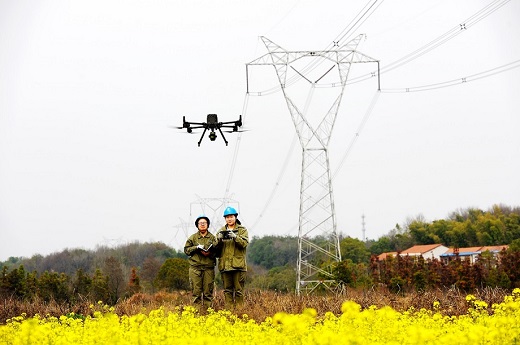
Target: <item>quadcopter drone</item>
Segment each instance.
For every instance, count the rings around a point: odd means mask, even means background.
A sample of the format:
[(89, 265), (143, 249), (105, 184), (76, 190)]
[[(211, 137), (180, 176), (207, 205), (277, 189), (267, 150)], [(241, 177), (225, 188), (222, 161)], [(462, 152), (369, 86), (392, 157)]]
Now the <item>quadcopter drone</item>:
[(215, 130), (219, 131), (227, 147), (228, 143), (225, 137), (221, 128), (229, 128), (233, 129), (225, 132), (230, 133), (235, 132), (239, 132), (238, 128), (242, 126), (242, 116), (240, 115), (238, 120), (234, 121), (220, 122), (218, 120), (217, 114), (208, 114), (207, 117), (206, 122), (190, 122), (185, 120), (185, 116), (183, 116), (183, 123), (182, 127), (175, 127), (181, 129), (186, 129), (188, 133), (192, 133), (193, 129), (198, 129), (205, 128), (198, 142), (199, 148), (205, 134), (208, 129), (210, 130), (209, 137), (210, 141), (215, 141), (217, 137)]

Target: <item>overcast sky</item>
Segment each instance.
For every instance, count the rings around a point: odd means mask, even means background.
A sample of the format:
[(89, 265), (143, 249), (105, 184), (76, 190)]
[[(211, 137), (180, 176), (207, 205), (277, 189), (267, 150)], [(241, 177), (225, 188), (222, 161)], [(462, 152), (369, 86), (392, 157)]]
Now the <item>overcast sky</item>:
[[(193, 220), (201, 211), (211, 215), (214, 223), (222, 224), (220, 200), (229, 192), (251, 237), (272, 234), (297, 236), (301, 163), (301, 149), (282, 92), (246, 95), (245, 64), (268, 52), (259, 37), (263, 35), (287, 50), (323, 50), (335, 40), (365, 34), (358, 50), (380, 61), (382, 69), (397, 61), (407, 62), (381, 75), (381, 94), (374, 78), (347, 86), (329, 146), (338, 232), (361, 239), (363, 214), (367, 238), (377, 239), (399, 224), (422, 214), (427, 221), (445, 218), (455, 210), (476, 207), (486, 210), (494, 204), (520, 206), (520, 67), (502, 73), (484, 72), (520, 60), (520, 1), (509, 1), (492, 13), (478, 12), (499, 0), (379, 1), (348, 37), (341, 36), (369, 1), (248, 1), (20, 1), (0, 0), (0, 261), (12, 256), (44, 255), (68, 248), (94, 249), (98, 245), (115, 245), (135, 241), (161, 241), (180, 249), (187, 236), (182, 224), (188, 222), (188, 233), (194, 232)], [(248, 132), (227, 135), (229, 147), (219, 138), (213, 143), (206, 138), (198, 148), (199, 135), (189, 135), (169, 127), (182, 125), (182, 115), (192, 121), (203, 121), (208, 113), (218, 113), (220, 121), (235, 120), (242, 113)], [(269, 87), (277, 87), (274, 69), (258, 68), (251, 76), (251, 84), (272, 83)], [(428, 87), (422, 92), (393, 92), (441, 83), (439, 88)], [(352, 66), (351, 77), (366, 75), (366, 67)], [(429, 46), (411, 61), (402, 58)], [(461, 28), (447, 40), (444, 34), (457, 27)]]

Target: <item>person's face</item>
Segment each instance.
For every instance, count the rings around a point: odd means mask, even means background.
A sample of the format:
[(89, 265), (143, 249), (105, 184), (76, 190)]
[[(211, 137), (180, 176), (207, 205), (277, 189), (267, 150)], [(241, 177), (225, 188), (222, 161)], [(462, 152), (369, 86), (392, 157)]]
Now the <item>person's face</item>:
[(208, 228), (208, 224), (206, 220), (204, 219), (200, 219), (198, 222), (198, 229), (200, 233), (205, 234), (207, 232)]
[(230, 226), (234, 226), (236, 221), (236, 216), (234, 215), (227, 215), (226, 217), (225, 215), (225, 220), (227, 225)]

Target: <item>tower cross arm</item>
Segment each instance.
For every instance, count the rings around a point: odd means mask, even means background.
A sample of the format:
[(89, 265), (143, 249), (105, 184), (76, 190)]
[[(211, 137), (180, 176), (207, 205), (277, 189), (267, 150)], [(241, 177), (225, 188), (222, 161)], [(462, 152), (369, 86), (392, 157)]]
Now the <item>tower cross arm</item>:
[[(358, 51), (351, 51), (346, 54), (341, 56), (338, 56), (338, 63), (362, 63), (375, 62), (379, 62), (379, 60), (378, 60)], [(338, 55), (343, 52), (342, 51), (338, 51)]]
[(305, 57), (321, 57), (340, 64), (345, 63), (359, 63), (376, 62), (380, 61), (365, 54), (355, 50), (327, 50), (323, 51), (295, 51), (275, 52), (267, 53), (245, 65), (288, 65), (295, 61)]
[(271, 53), (266, 53), (260, 57), (248, 63), (245, 64), (247, 65), (272, 65), (273, 63)]

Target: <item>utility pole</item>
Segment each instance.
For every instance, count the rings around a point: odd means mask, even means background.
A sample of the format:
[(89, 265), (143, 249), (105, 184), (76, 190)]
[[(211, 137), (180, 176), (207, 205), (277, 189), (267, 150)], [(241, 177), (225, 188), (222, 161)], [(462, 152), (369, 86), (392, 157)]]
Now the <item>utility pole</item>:
[[(378, 61), (355, 50), (363, 34), (342, 46), (335, 44), (333, 49), (321, 51), (288, 51), (264, 37), (260, 37), (269, 52), (246, 65), (247, 90), (249, 94), (249, 67), (255, 65), (273, 65), (302, 148), (302, 160), (301, 177), (296, 291), (298, 295), (302, 291), (310, 293), (319, 288), (333, 290), (337, 285), (332, 272), (334, 263), (341, 261), (339, 239), (336, 229), (336, 223), (328, 146), (347, 80), (350, 68), (353, 63), (369, 63)], [(311, 106), (313, 95), (319, 91), (320, 95), (316, 108)]]
[(362, 234), (363, 242), (366, 242), (366, 237), (365, 220), (365, 216), (366, 215), (362, 214)]

